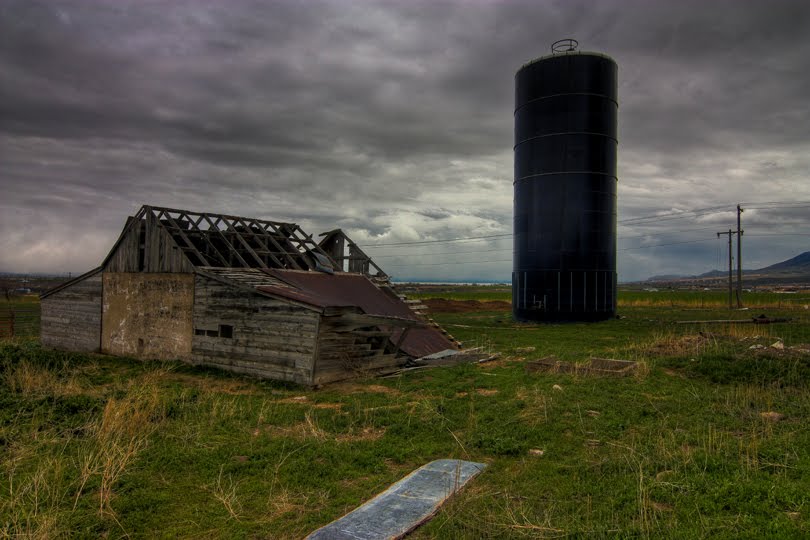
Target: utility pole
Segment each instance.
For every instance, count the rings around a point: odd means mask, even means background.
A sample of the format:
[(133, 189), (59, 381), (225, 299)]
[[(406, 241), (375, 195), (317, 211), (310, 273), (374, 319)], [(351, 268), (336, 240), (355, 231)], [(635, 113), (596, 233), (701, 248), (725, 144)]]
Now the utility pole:
[(734, 233), (734, 231), (730, 229), (726, 232), (718, 232), (717, 235), (718, 239), (722, 235), (728, 235), (728, 295), (729, 309), (733, 309), (733, 278), (732, 261), (733, 257), (732, 246), (732, 236)]
[(738, 203), (737, 208), (737, 285), (737, 308), (743, 308), (742, 299), (742, 269), (741, 246), (741, 237), (744, 232), (741, 228), (741, 213), (744, 211)]

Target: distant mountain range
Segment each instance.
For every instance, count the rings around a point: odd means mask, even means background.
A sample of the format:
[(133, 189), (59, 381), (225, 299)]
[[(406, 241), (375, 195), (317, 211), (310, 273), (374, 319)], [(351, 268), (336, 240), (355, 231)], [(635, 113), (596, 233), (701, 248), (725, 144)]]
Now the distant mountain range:
[(754, 272), (761, 273), (772, 273), (776, 272), (783, 273), (806, 273), (810, 272), (810, 250), (797, 256), (782, 262), (766, 267)]
[[(810, 250), (787, 260), (759, 269), (743, 269), (743, 281), (752, 282), (772, 283), (781, 282), (802, 282), (810, 284)], [(712, 270), (703, 274), (690, 276), (680, 275), (659, 275), (648, 278), (647, 281), (652, 282), (689, 281), (708, 281), (724, 279), (728, 276), (728, 270)], [(736, 277), (736, 266), (734, 272)]]

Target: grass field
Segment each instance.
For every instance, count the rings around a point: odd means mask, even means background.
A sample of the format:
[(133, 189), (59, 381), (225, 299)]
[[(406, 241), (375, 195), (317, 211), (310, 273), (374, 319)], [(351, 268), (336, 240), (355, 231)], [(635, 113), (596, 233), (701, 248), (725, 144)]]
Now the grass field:
[[(357, 506), (412, 470), (433, 459), (451, 457), (487, 462), (489, 467), (413, 538), (542, 538), (547, 537), (798, 538), (810, 536), (810, 323), (806, 296), (789, 295), (792, 302), (750, 301), (770, 316), (794, 319), (783, 324), (675, 324), (682, 320), (747, 318), (760, 311), (730, 312), (713, 303), (660, 293), (623, 294), (619, 319), (596, 324), (532, 325), (514, 323), (507, 311), (432, 314), (464, 343), (502, 353), (493, 363), (416, 371), (391, 379), (368, 379), (312, 390), (173, 363), (146, 362), (43, 350), (35, 340), (4, 341), (0, 352), (0, 537), (70, 537), (299, 538)], [(525, 361), (550, 355), (575, 362), (594, 356), (639, 360), (638, 372), (627, 378), (527, 372)], [(484, 301), (497, 290), (469, 290), (450, 293)]]
[[(625, 290), (619, 289), (617, 302), (619, 307), (658, 306), (704, 308), (726, 308), (728, 304), (728, 293), (724, 290), (688, 290), (664, 289), (654, 292), (635, 290)], [(511, 287), (502, 285), (470, 286), (446, 285), (448, 286), (433, 286), (421, 289), (417, 292), (408, 294), (409, 297), (422, 299), (433, 298), (441, 298), (457, 300), (500, 301), (511, 301)], [(810, 309), (810, 291), (792, 293), (770, 292), (752, 292), (743, 294), (744, 305), (750, 308), (799, 309)]]
[(39, 296), (34, 294), (14, 296), (10, 299), (0, 298), (0, 339), (7, 337), (18, 336), (39, 336), (40, 313)]

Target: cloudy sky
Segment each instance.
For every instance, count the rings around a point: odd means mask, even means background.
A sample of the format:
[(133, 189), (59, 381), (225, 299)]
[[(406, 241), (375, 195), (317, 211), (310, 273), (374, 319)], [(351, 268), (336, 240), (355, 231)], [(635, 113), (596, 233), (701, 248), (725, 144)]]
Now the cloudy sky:
[[(581, 50), (605, 52), (619, 64), (619, 279), (629, 281), (663, 273), (699, 273), (725, 264), (725, 244), (714, 233), (734, 226), (734, 205), (743, 202), (744, 266), (762, 267), (810, 249), (810, 3), (782, 1), (427, 1), (71, 0), (0, 0), (0, 272), (82, 272), (99, 264), (127, 218), (145, 204), (297, 222), (312, 234), (341, 226), (391, 274), (402, 279), (511, 279), (514, 72), (526, 61), (548, 53), (551, 42), (564, 37), (578, 38)], [(460, 242), (412, 243), (462, 238)]]

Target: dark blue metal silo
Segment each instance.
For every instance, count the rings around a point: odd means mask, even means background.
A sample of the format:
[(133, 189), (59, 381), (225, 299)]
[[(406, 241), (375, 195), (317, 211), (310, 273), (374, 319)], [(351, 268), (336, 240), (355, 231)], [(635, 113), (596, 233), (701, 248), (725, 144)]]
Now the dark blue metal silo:
[(516, 74), (514, 185), (513, 314), (516, 319), (526, 321), (589, 321), (606, 319), (615, 315), (616, 301), (617, 115), (617, 63), (604, 54), (576, 51), (576, 41), (564, 40), (553, 45), (551, 54), (526, 63)]

